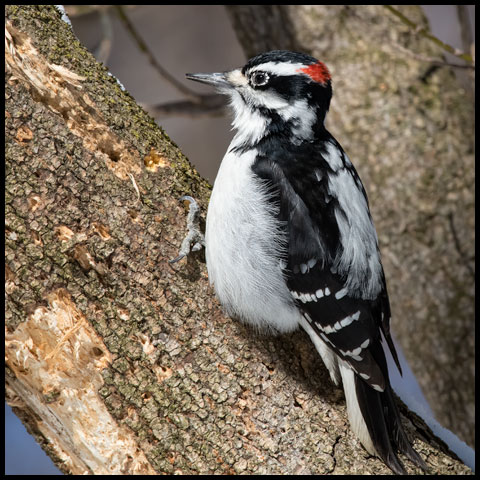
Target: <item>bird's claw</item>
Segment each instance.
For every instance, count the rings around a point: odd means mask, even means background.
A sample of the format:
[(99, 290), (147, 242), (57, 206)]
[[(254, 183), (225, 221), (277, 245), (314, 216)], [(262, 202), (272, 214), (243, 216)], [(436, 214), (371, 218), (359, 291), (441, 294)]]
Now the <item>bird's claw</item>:
[(181, 245), (179, 255), (175, 258), (169, 261), (170, 264), (176, 263), (188, 255), (192, 251), (198, 251), (205, 246), (205, 239), (203, 234), (200, 229), (200, 207), (193, 197), (187, 195), (180, 197), (179, 201), (189, 201), (189, 211), (187, 217), (187, 226), (188, 232)]

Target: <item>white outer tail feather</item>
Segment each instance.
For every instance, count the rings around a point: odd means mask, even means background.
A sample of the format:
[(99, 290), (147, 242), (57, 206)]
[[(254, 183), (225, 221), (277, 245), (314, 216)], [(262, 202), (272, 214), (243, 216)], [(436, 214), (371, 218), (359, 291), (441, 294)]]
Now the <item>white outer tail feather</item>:
[(355, 374), (351, 367), (322, 342), (307, 320), (302, 317), (300, 323), (302, 327), (308, 334), (317, 351), (320, 355), (330, 374), (332, 381), (337, 385), (339, 385), (341, 377), (342, 381), (347, 405), (347, 411), (350, 424), (353, 431), (367, 451), (372, 455), (376, 455), (376, 451), (364, 420), (358, 401), (355, 384)]
[(373, 455), (376, 455), (376, 451), (369, 433), (358, 402), (355, 384), (355, 373), (347, 363), (338, 357), (338, 364), (341, 376), (346, 400), (348, 417), (352, 429), (368, 452)]

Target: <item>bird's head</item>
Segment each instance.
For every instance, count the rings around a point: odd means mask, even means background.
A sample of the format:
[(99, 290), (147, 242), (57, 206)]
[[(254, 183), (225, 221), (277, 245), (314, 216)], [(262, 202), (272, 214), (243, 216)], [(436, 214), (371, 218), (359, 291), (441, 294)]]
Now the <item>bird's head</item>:
[(278, 50), (261, 54), (249, 60), (244, 67), (220, 73), (199, 73), (186, 75), (188, 79), (212, 85), (221, 93), (229, 95), (234, 112), (233, 126), (237, 130), (238, 144), (253, 146), (264, 137), (271, 135), (279, 135), (288, 136), (290, 141), (296, 144), (315, 140), (315, 132), (322, 128), (332, 95), (331, 76), (325, 64), (306, 54)]

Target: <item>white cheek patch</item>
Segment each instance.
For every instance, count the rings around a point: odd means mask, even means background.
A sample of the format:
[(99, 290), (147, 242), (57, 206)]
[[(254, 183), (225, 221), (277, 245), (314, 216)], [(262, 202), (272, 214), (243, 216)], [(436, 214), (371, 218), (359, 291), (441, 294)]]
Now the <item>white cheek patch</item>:
[(253, 105), (266, 108), (270, 110), (278, 111), (279, 114), (280, 111), (289, 107), (289, 104), (287, 100), (269, 91), (255, 90), (250, 87), (244, 93), (247, 101), (251, 102)]

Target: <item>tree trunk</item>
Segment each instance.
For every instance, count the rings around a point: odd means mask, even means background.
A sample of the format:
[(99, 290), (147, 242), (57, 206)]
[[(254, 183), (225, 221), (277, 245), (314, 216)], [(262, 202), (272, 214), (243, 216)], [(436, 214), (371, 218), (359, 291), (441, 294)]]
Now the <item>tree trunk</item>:
[[(356, 166), (365, 184), (378, 234), (392, 306), (392, 328), (439, 421), (471, 445), (475, 445), (474, 329), (474, 97), (464, 89), (451, 68), (435, 65), (424, 59), (434, 57), (441, 62), (443, 51), (417, 29), (405, 23), (383, 6), (264, 5), (260, 6), (228, 6), (240, 42), (249, 57), (262, 51), (285, 49), (307, 52), (326, 62), (332, 72), (334, 95), (326, 126), (340, 142)], [(428, 32), (428, 25), (419, 6), (401, 6), (400, 12)], [(473, 89), (473, 74), (466, 79)]]
[[(342, 392), (334, 388), (313, 347), (303, 333), (277, 338), (260, 337), (223, 315), (210, 288), (200, 254), (172, 267), (167, 260), (175, 257), (185, 232), (185, 211), (177, 199), (187, 192), (206, 207), (210, 189), (164, 132), (135, 103), (79, 43), (53, 6), (6, 6), (6, 16), (6, 399), (31, 433), (63, 472), (72, 474), (235, 473), (390, 473), (380, 460), (368, 457), (349, 429)], [(418, 439), (414, 443), (435, 473), (469, 473), (464, 465)]]

